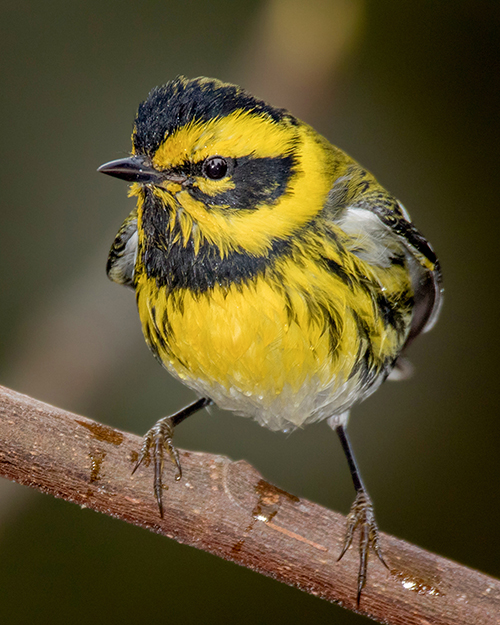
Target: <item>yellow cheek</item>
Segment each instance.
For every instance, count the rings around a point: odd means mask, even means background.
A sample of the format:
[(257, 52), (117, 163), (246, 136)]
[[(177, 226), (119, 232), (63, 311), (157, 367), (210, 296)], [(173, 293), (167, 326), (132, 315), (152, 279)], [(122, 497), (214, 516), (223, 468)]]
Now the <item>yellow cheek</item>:
[(193, 185), (205, 194), (211, 197), (213, 197), (217, 195), (235, 189), (235, 184), (229, 176), (219, 180), (212, 180), (205, 178), (198, 177)]
[(163, 181), (160, 186), (172, 195), (174, 195), (182, 191), (182, 185), (176, 182), (167, 181)]

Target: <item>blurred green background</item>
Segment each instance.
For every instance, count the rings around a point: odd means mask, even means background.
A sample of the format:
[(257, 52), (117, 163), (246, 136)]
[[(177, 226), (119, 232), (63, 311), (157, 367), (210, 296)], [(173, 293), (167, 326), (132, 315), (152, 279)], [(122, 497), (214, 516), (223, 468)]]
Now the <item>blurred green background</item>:
[[(159, 417), (179, 408), (193, 397), (156, 364), (142, 340), (133, 294), (108, 281), (104, 272), (108, 249), (121, 222), (132, 207), (123, 183), (95, 173), (100, 163), (127, 155), (135, 110), (151, 88), (180, 74), (213, 76), (239, 84), (277, 105), (289, 108), (370, 169), (403, 203), (441, 256), (446, 286), (445, 306), (438, 326), (414, 345), (410, 354), (417, 371), (410, 382), (388, 384), (353, 412), (349, 432), (382, 529), (421, 546), (494, 575), (500, 575), (498, 528), (500, 524), (498, 382), (498, 315), (500, 4), (497, 0), (414, 1), (346, 0), (135, 1), (4, 0), (0, 7), (1, 120), (2, 128), (0, 286), (0, 383), (81, 414), (141, 434)], [(314, 622), (361, 623), (366, 619), (209, 555), (117, 521), (3, 481), (0, 485), (0, 619), (2, 623), (101, 623), (154, 622), (271, 624)], [(248, 459), (270, 481), (291, 492), (347, 513), (354, 493), (337, 437), (323, 423), (286, 437), (227, 413), (203, 413), (187, 421), (175, 434), (178, 446)]]

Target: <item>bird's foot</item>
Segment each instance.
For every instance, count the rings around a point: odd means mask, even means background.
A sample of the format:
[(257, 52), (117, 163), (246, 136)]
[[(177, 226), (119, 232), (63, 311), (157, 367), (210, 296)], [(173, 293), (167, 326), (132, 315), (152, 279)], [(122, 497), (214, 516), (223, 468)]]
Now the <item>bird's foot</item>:
[(379, 534), (373, 510), (373, 505), (366, 491), (360, 490), (357, 495), (348, 515), (346, 532), (343, 547), (339, 557), (338, 561), (342, 558), (352, 543), (355, 530), (360, 527), (359, 551), (360, 563), (358, 574), (358, 581), (357, 604), (359, 606), (361, 595), (367, 579), (367, 572), (368, 556), (370, 548), (374, 550), (381, 562), (388, 568), (389, 568), (382, 555), (379, 543)]
[(173, 444), (172, 439), (174, 431), (174, 426), (172, 417), (164, 417), (157, 422), (145, 435), (138, 459), (132, 473), (136, 471), (143, 462), (151, 453), (154, 464), (154, 491), (161, 517), (163, 518), (162, 492), (164, 487), (162, 481), (162, 477), (164, 454), (164, 450), (166, 450), (171, 460), (175, 465), (177, 470), (175, 479), (180, 480), (182, 476), (182, 471), (178, 452)]

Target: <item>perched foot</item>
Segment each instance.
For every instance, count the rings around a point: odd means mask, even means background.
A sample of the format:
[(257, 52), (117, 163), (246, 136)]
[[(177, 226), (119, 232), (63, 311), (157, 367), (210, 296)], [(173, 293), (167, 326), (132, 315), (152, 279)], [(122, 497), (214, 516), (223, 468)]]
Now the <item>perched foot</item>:
[(358, 575), (358, 581), (357, 604), (359, 606), (362, 591), (366, 583), (367, 575), (368, 554), (370, 547), (374, 550), (378, 557), (387, 569), (389, 568), (383, 558), (379, 545), (378, 527), (376, 523), (373, 509), (373, 505), (365, 490), (360, 490), (358, 493), (347, 518), (347, 528), (343, 547), (340, 555), (338, 561), (343, 557), (352, 542), (355, 530), (360, 526), (360, 534), (359, 547), (360, 563)]
[(172, 440), (174, 429), (174, 424), (173, 417), (164, 417), (157, 422), (145, 435), (138, 460), (132, 472), (133, 474), (139, 467), (152, 450), (154, 465), (154, 492), (158, 504), (160, 515), (163, 519), (162, 492), (164, 488), (162, 482), (162, 475), (164, 455), (164, 450), (166, 449), (172, 462), (176, 465), (177, 471), (175, 479), (180, 480), (182, 475), (182, 471), (177, 450), (173, 445)]

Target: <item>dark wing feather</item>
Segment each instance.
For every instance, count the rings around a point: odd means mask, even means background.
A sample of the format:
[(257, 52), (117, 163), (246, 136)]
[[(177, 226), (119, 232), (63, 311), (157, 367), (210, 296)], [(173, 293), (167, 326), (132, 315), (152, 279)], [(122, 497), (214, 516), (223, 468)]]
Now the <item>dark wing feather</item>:
[[(414, 226), (402, 204), (381, 187), (370, 173), (354, 164), (346, 175), (340, 178), (334, 183), (326, 204), (325, 208), (341, 226), (355, 232), (358, 227), (362, 233), (364, 228), (368, 228), (374, 238), (379, 238), (380, 234), (372, 222), (356, 223), (357, 218), (351, 211), (360, 209), (375, 216), (382, 227), (400, 242), (405, 251), (411, 275), (414, 294), (414, 307), (411, 325), (405, 348), (422, 332), (429, 331), (438, 318), (443, 299), (442, 277), (439, 262), (430, 244)], [(378, 240), (382, 245), (384, 236)], [(388, 255), (385, 261), (389, 261), (389, 249)]]
[(400, 210), (395, 212), (386, 206), (374, 205), (372, 210), (379, 218), (403, 243), (410, 255), (415, 261), (416, 269), (413, 273), (414, 300), (415, 302), (413, 316), (409, 334), (405, 346), (406, 347), (422, 332), (426, 332), (432, 328), (436, 321), (440, 312), (443, 300), (442, 276), (439, 261), (434, 251), (429, 243), (410, 221), (403, 206), (398, 203)]
[(119, 230), (114, 240), (109, 253), (106, 269), (108, 277), (115, 282), (129, 287), (134, 288), (134, 275), (138, 244), (137, 231), (137, 211), (135, 208), (125, 220)]

